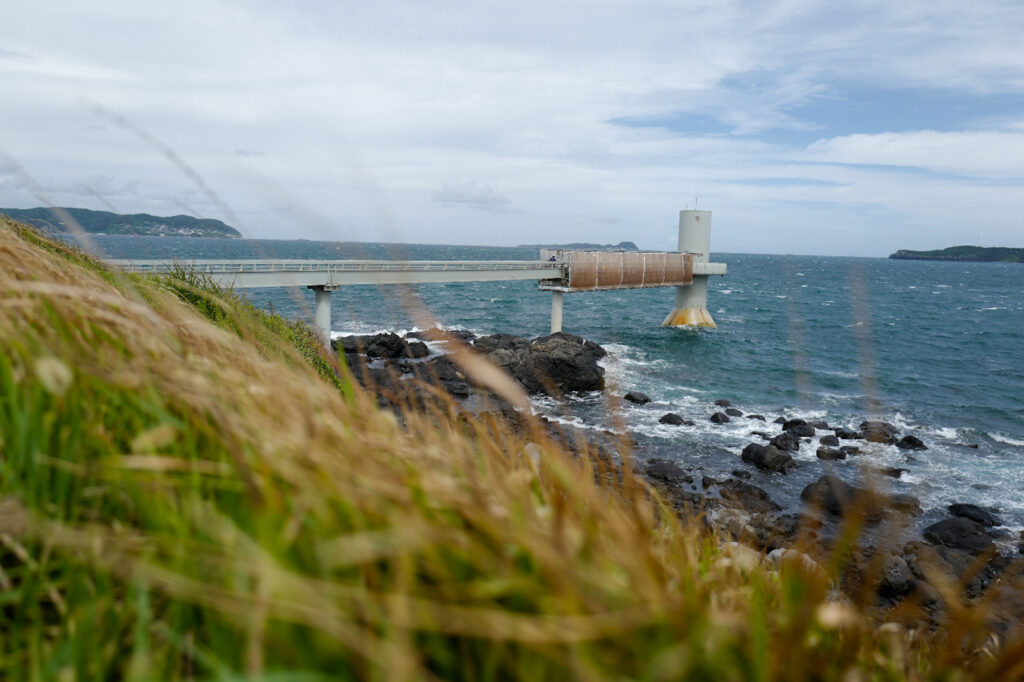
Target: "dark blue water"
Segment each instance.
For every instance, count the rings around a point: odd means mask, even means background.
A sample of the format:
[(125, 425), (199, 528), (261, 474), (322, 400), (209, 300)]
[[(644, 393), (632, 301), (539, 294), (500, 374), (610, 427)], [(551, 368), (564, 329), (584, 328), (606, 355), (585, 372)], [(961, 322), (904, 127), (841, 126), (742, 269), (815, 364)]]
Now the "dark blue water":
[[(645, 455), (669, 457), (716, 475), (741, 467), (739, 452), (765, 424), (741, 418), (719, 427), (708, 422), (716, 398), (728, 398), (743, 412), (825, 419), (832, 425), (854, 427), (867, 417), (883, 418), (920, 437), (930, 450), (908, 454), (891, 446), (870, 445), (863, 456), (830, 465), (844, 478), (855, 479), (867, 467), (897, 466), (910, 470), (890, 483), (895, 491), (917, 495), (928, 512), (923, 521), (939, 518), (949, 502), (966, 501), (998, 507), (1013, 531), (1024, 525), (1024, 264), (971, 264), (855, 258), (736, 254), (714, 254), (714, 260), (728, 263), (729, 275), (712, 280), (708, 306), (719, 325), (717, 330), (670, 329), (659, 326), (674, 301), (671, 288), (576, 294), (565, 297), (564, 328), (608, 347), (607, 375), (620, 390), (642, 390), (655, 400), (647, 406), (623, 408)], [(533, 249), (182, 238), (96, 237), (96, 244), (111, 257), (156, 258), (299, 258), (536, 259)], [(546, 334), (550, 318), (550, 296), (529, 282), (430, 284), (414, 287), (428, 310), (447, 326), (485, 333)], [(414, 320), (393, 287), (346, 287), (333, 294), (333, 330), (346, 333), (412, 328)], [(801, 488), (826, 470), (814, 453), (816, 443), (797, 452), (802, 468), (786, 477), (756, 473), (753, 480), (783, 504), (795, 504)], [(253, 302), (287, 316), (312, 317), (312, 292), (263, 289), (249, 292)], [(608, 418), (600, 396), (586, 396), (572, 401), (567, 420), (595, 426)], [(665, 427), (656, 420), (669, 409), (696, 421), (696, 427)], [(538, 402), (538, 409), (557, 411), (555, 404)]]

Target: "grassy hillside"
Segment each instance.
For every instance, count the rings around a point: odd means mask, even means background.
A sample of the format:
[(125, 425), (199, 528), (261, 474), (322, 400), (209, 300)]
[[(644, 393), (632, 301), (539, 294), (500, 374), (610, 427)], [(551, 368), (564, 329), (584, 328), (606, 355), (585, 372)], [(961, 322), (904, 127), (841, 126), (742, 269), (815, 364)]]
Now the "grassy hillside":
[(840, 559), (818, 571), (797, 562), (774, 568), (757, 554), (677, 517), (626, 470), (610, 472), (599, 457), (568, 455), (538, 428), (512, 427), (493, 417), (465, 419), (443, 401), (426, 413), (385, 413), (322, 350), (308, 328), (255, 310), (242, 299), (187, 274), (148, 280), (111, 272), (82, 253), (0, 218), (0, 523), (0, 678), (26, 680), (612, 679), (805, 680), (998, 679), (1024, 672), (1021, 641), (994, 642), (982, 626), (985, 613), (951, 597), (951, 621), (936, 629), (881, 623), (852, 601), (827, 599)]

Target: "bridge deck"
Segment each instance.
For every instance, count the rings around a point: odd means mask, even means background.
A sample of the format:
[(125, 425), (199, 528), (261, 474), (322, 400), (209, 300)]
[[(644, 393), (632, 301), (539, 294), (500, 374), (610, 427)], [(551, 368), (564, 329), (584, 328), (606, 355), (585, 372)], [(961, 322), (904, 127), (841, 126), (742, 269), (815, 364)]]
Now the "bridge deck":
[[(107, 261), (130, 272), (143, 273), (167, 272), (180, 268), (207, 275), (217, 283), (243, 288), (294, 286), (315, 286), (366, 285), (515, 280), (561, 280), (567, 278), (569, 263), (560, 261), (428, 261), (338, 260), (221, 260), (211, 259), (181, 260), (122, 260)], [(693, 263), (693, 275), (725, 275), (725, 263)]]
[(224, 260), (199, 259), (187, 261), (155, 260), (115, 260), (110, 262), (130, 272), (152, 273), (167, 272), (176, 268), (182, 268), (207, 275), (219, 283), (240, 287), (325, 286), (368, 284), (397, 284), (472, 281), (529, 280), (557, 279), (562, 277), (563, 267), (560, 263), (543, 261), (433, 261), (313, 260)]

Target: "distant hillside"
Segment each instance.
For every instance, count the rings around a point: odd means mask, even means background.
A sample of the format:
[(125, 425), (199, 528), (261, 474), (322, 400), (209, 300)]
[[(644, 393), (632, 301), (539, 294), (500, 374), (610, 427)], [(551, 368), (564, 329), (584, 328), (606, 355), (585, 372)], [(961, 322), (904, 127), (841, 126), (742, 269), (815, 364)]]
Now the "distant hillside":
[[(160, 217), (142, 213), (122, 215), (110, 212), (75, 208), (63, 208), (87, 233), (100, 234), (192, 237), (216, 237), (237, 238), (242, 237), (238, 231), (219, 220), (213, 219), (202, 219), (184, 215)], [(32, 224), (47, 231), (63, 233), (71, 231), (51, 208), (41, 208), (27, 209), (0, 208), (0, 213), (13, 219)]]
[(625, 241), (615, 245), (607, 244), (581, 243), (549, 244), (530, 244), (520, 245), (516, 248), (544, 248), (574, 250), (595, 250), (618, 251), (639, 251), (638, 247), (632, 242)]
[(914, 260), (933, 260), (971, 262), (1019, 262), (1024, 263), (1024, 248), (990, 247), (981, 247), (965, 245), (950, 247), (945, 249), (926, 251), (899, 250), (889, 256), (890, 259)]

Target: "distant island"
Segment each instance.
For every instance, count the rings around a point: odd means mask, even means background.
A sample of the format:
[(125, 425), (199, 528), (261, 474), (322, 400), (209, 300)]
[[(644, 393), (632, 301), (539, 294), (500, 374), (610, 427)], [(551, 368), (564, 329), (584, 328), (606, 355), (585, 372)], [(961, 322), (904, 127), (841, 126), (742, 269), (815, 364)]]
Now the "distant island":
[(963, 245), (937, 250), (923, 251), (899, 250), (889, 256), (890, 259), (911, 260), (931, 260), (969, 262), (1005, 262), (1024, 263), (1024, 248), (990, 247), (983, 247)]
[[(66, 211), (81, 227), (85, 232), (94, 234), (159, 236), (241, 238), (241, 233), (217, 219), (202, 219), (184, 215), (160, 217), (143, 213), (123, 215), (111, 212), (76, 208), (57, 209)], [(32, 224), (51, 233), (66, 233), (72, 231), (53, 209), (40, 207), (29, 209), (0, 208), (0, 213), (12, 219)]]
[(522, 244), (517, 246), (517, 248), (535, 248), (539, 249), (543, 248), (552, 249), (579, 250), (629, 251), (639, 251), (639, 249), (633, 242), (625, 241), (614, 245), (608, 244), (580, 243), (550, 244)]

